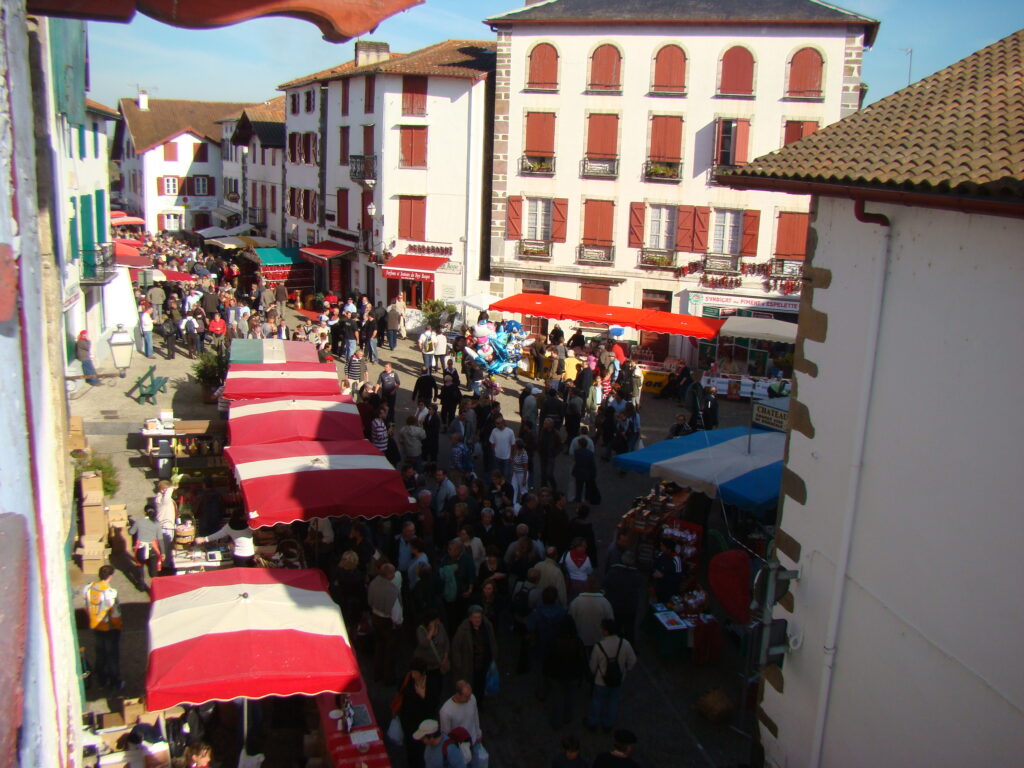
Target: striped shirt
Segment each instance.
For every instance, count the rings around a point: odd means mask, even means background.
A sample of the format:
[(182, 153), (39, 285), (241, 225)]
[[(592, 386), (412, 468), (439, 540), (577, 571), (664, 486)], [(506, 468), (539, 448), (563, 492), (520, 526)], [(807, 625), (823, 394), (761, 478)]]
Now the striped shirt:
[(388, 445), (388, 427), (384, 420), (378, 417), (373, 419), (371, 423), (370, 436), (370, 441), (376, 448), (382, 452), (386, 452)]

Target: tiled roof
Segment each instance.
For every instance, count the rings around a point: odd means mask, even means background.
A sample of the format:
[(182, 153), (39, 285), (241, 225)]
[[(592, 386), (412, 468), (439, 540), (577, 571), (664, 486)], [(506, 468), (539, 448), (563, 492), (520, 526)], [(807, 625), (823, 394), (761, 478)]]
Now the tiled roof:
[(263, 147), (284, 147), (286, 142), (285, 111), (286, 96), (282, 95), (265, 102), (248, 107), (243, 110), (235, 135), (245, 135), (246, 139), (245, 144), (251, 139), (251, 135), (255, 133)]
[(838, 185), (1021, 202), (1024, 198), (1024, 30), (1021, 30), (914, 84), (803, 139), (742, 166), (716, 175), (725, 185), (735, 178), (738, 186), (757, 186), (756, 179)]
[(388, 60), (356, 67), (354, 61), (349, 61), (335, 67), (281, 84), (278, 89), (287, 89), (325, 81), (366, 74), (405, 74), (480, 80), (495, 69), (496, 41), (468, 40), (447, 40), (407, 54), (391, 53)]
[(136, 99), (124, 98), (119, 101), (120, 110), (125, 119), (125, 125), (131, 136), (136, 152), (143, 152), (185, 131), (189, 131), (215, 142), (220, 142), (222, 132), (217, 121), (238, 113), (248, 105), (244, 103), (224, 102), (212, 102), (150, 98), (147, 111), (139, 110)]
[(706, 24), (711, 22), (734, 23), (744, 22), (767, 23), (862, 23), (868, 26), (866, 44), (871, 44), (877, 31), (878, 21), (818, 0), (545, 0), (486, 19), (487, 23), (498, 25), (514, 23), (597, 23), (609, 22), (632, 23), (649, 22)]
[(86, 97), (85, 102), (86, 110), (103, 116), (109, 119), (116, 120), (120, 120), (121, 116), (118, 111)]

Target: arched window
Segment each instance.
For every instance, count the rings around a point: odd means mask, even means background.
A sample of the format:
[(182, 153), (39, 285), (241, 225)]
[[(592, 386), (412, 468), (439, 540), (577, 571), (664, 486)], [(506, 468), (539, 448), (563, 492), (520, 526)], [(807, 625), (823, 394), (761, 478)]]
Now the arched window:
[(540, 43), (533, 48), (530, 54), (527, 88), (542, 90), (558, 90), (558, 54), (553, 45), (546, 43)]
[(675, 45), (666, 45), (659, 50), (655, 57), (652, 92), (659, 93), (685, 93), (685, 79), (686, 57), (682, 49)]
[(813, 48), (804, 48), (797, 51), (790, 60), (788, 78), (787, 96), (796, 97), (816, 98), (822, 96), (822, 78), (823, 60), (821, 54)]
[(598, 47), (592, 54), (588, 89), (602, 91), (621, 91), (621, 56), (618, 50), (612, 45), (606, 44)]
[(720, 82), (718, 93), (722, 95), (753, 95), (753, 85), (754, 59), (750, 51), (741, 46), (735, 46), (726, 51), (722, 59)]

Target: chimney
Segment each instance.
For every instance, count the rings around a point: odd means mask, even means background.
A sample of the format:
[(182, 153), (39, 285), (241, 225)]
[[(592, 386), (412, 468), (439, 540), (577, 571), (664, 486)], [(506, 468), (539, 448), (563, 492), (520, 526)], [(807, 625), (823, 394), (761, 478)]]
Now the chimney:
[(355, 44), (355, 67), (389, 61), (390, 56), (389, 44), (385, 42), (365, 41), (357, 41)]
[(148, 94), (145, 90), (139, 90), (137, 98), (137, 104), (140, 111), (148, 111), (149, 107)]

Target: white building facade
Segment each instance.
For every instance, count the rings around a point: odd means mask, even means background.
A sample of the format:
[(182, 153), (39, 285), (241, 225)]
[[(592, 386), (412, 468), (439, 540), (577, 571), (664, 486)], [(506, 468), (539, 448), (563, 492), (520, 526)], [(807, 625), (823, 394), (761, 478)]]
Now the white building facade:
[[(605, 1), (585, 5), (573, 0), (535, 4), (488, 20), (499, 34), (491, 237), (491, 293), (538, 292), (607, 304), (719, 317), (735, 313), (758, 313), (796, 321), (809, 199), (716, 186), (712, 169), (739, 164), (834, 122), (859, 107), (861, 55), (878, 25), (866, 18), (807, 2), (810, 11), (787, 18), (760, 18), (767, 10), (731, 15), (750, 20), (738, 24), (692, 15), (681, 4), (652, 0), (621, 12)], [(644, 333), (638, 340), (658, 358), (693, 351), (679, 338)], [(536, 318), (526, 323), (541, 333), (546, 323)]]
[(283, 245), (284, 219), (285, 134), (284, 106), (285, 97), (280, 96), (243, 110), (231, 137), (232, 146), (227, 151), (238, 158), (240, 170), (239, 194), (235, 205), (244, 211), (244, 221), (250, 225), (255, 234), (268, 237)]

